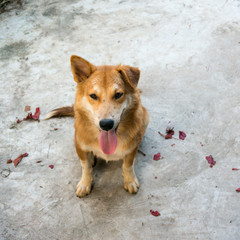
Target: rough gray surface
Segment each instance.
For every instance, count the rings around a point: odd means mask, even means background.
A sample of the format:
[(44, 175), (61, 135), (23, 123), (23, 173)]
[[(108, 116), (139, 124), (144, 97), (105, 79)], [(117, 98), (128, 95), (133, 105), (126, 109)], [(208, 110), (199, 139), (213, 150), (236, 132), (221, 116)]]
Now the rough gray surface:
[[(240, 167), (239, 157), (240, 141), (239, 131), (240, 125), (240, 0), (205, 0), (201, 1), (187, 0), (183, 2), (175, 0), (153, 1), (28, 1), (23, 1), (23, 8), (0, 14), (0, 100), (1, 104), (0, 113), (1, 126), (0, 170), (10, 168), (11, 174), (6, 178), (0, 177), (0, 239), (105, 239), (220, 239), (225, 240), (240, 239), (240, 194), (234, 190), (240, 186), (240, 171), (231, 171), (232, 167)], [(75, 187), (81, 177), (81, 166), (74, 149), (73, 138), (73, 119), (59, 119), (42, 121), (44, 114), (56, 107), (73, 104), (74, 99), (75, 85), (70, 72), (69, 59), (72, 54), (80, 55), (97, 65), (122, 63), (140, 67), (141, 71), (140, 87), (143, 91), (142, 100), (149, 112), (151, 120), (141, 147), (146, 156), (138, 154), (136, 158), (136, 172), (141, 184), (138, 194), (131, 195), (124, 191), (121, 173), (121, 162), (99, 162), (94, 170), (95, 184), (91, 195), (82, 199), (75, 197)], [(177, 134), (180, 129), (188, 133), (185, 141), (167, 140), (159, 136), (158, 131), (164, 132), (169, 120), (175, 128)], [(38, 105), (41, 110), (41, 121), (13, 124), (17, 117), (22, 118), (27, 114), (23, 111), (26, 105), (31, 105), (33, 112)], [(17, 168), (6, 164), (7, 159), (14, 158), (27, 151), (30, 157), (23, 159)], [(217, 163), (213, 168), (209, 167), (204, 157), (212, 154)], [(164, 159), (153, 162), (153, 155), (160, 151)], [(150, 215), (149, 209), (158, 210), (161, 214), (160, 218)], [(49, 168), (50, 163), (54, 165), (54, 169)], [(43, 161), (37, 164), (38, 159)]]

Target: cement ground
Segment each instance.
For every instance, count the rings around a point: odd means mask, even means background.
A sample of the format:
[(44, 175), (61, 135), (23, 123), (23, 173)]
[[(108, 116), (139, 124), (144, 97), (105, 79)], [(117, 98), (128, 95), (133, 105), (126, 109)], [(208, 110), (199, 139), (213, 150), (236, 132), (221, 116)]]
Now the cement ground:
[[(240, 134), (240, 0), (235, 0), (135, 1), (116, 0), (110, 1), (45, 1), (22, 0), (22, 7), (0, 14), (0, 129), (0, 170), (10, 169), (9, 177), (0, 176), (0, 239), (59, 239), (63, 240), (78, 239), (104, 240), (109, 239), (181, 239), (185, 240), (202, 239), (235, 240), (240, 239), (240, 193), (235, 191), (240, 185), (240, 171), (232, 171), (233, 167), (240, 168)], [(73, 119), (55, 119), (47, 121), (43, 120), (44, 115), (53, 108), (72, 104), (74, 100), (75, 84), (72, 78), (69, 59), (72, 54), (81, 56), (96, 65), (121, 63), (137, 66), (142, 70), (139, 86), (142, 91), (142, 100), (150, 115), (150, 123), (140, 148), (146, 155), (136, 154), (136, 173), (141, 185), (137, 195), (129, 195), (123, 188), (121, 172), (121, 162), (109, 162), (99, 161), (94, 170), (95, 183), (92, 193), (87, 197), (80, 199), (75, 196), (75, 187), (81, 177), (81, 166), (74, 149), (73, 136)], [(166, 140), (157, 133), (164, 132), (170, 120), (178, 136), (178, 131), (185, 131), (187, 135), (185, 141), (174, 140)], [(29, 104), (33, 113), (36, 107), (41, 109), (40, 122), (28, 121), (16, 124), (16, 117), (23, 118), (26, 114), (23, 109)], [(9, 157), (13, 159), (25, 152), (30, 153), (16, 168), (11, 164), (5, 164)], [(215, 158), (217, 164), (211, 168), (204, 157), (211, 155)], [(159, 151), (164, 158), (155, 162), (152, 156)], [(150, 209), (159, 211), (161, 216), (155, 217), (150, 214)], [(54, 169), (48, 168), (52, 164)]]

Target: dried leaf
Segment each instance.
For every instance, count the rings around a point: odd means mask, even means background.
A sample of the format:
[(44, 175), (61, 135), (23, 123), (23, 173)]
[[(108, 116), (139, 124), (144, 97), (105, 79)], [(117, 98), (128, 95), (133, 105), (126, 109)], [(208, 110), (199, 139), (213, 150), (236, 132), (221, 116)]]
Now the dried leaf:
[(13, 162), (12, 159), (8, 159), (10, 160), (7, 160), (7, 164), (9, 164)]
[(14, 161), (14, 165), (15, 167), (19, 164), (23, 157), (27, 157), (28, 155), (28, 153), (23, 153), (25, 154), (22, 154), (15, 159)]

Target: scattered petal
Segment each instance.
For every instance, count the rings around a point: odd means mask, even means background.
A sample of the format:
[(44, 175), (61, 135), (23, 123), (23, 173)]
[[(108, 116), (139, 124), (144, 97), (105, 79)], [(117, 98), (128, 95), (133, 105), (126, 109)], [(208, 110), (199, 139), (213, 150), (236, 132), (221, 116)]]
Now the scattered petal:
[(210, 156), (206, 156), (206, 159), (210, 165), (211, 169), (216, 163), (217, 162), (213, 160), (215, 159), (211, 156), (213, 155), (208, 155)]
[(35, 163), (41, 163), (43, 161), (40, 160)]
[(238, 192), (240, 192), (240, 188), (239, 188), (235, 190)]
[(37, 107), (35, 113), (32, 117), (34, 120), (39, 120), (40, 113), (40, 109), (41, 108)]
[(150, 213), (154, 216), (156, 217), (161, 215), (160, 214), (158, 211), (156, 211), (150, 210)]
[(57, 128), (52, 129), (55, 131), (59, 129)]
[(179, 131), (179, 139), (184, 140), (186, 137), (186, 133), (182, 131)]
[(31, 106), (25, 106), (24, 112), (25, 110), (26, 112), (31, 110)]
[(156, 160), (160, 160), (161, 156), (161, 155), (162, 154), (158, 153), (153, 156), (153, 160), (158, 161)]
[(167, 127), (166, 130), (167, 135), (172, 135), (170, 136), (174, 135), (174, 129), (173, 131), (174, 127), (170, 128), (172, 127)]
[(54, 167), (54, 165), (49, 165), (49, 166), (52, 170)]
[(31, 112), (29, 112), (27, 116), (24, 118), (22, 119), (24, 120), (17, 119), (16, 123), (19, 123), (26, 120), (39, 120), (40, 112), (40, 108), (38, 107), (37, 106), (35, 114), (33, 116)]
[(22, 155), (18, 156), (19, 157), (14, 160), (14, 165), (16, 168), (18, 164), (19, 164), (23, 157), (27, 157), (28, 155), (28, 153), (23, 153), (25, 154), (20, 154)]
[(172, 147), (176, 145), (175, 144), (171, 144)]
[(204, 144), (201, 142), (200, 143), (200, 144), (203, 148)]
[(239, 168), (232, 168), (232, 170), (240, 170)]
[(7, 164), (9, 164), (13, 162), (12, 159), (8, 159), (10, 160), (7, 160)]
[(157, 179), (157, 177), (154, 178)]

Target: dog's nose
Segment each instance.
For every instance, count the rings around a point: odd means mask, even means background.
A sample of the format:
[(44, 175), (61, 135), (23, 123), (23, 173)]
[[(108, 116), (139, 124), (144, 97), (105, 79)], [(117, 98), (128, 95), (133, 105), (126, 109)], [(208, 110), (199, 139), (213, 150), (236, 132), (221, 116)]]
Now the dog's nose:
[(99, 122), (101, 123), (99, 124), (101, 129), (107, 131), (112, 129), (114, 125), (114, 121), (111, 119), (103, 119)]

